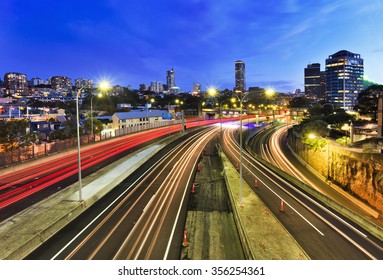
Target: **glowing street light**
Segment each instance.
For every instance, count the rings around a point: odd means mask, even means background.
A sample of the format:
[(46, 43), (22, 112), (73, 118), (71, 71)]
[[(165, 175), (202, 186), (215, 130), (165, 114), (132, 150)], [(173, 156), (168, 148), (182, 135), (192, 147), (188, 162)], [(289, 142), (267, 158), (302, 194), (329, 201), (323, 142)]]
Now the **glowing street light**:
[(107, 81), (103, 81), (99, 83), (99, 88), (101, 91), (101, 93), (99, 93), (96, 95), (92, 95), (91, 100), (91, 137), (93, 140), (93, 99), (95, 96), (102, 97), (102, 93), (103, 93), (110, 89), (110, 83)]
[[(181, 111), (181, 120), (182, 118), (181, 127), (182, 125), (181, 130), (184, 131), (185, 131), (185, 125), (184, 112), (182, 108)], [(176, 99), (175, 102), (177, 104), (183, 105), (184, 103), (181, 99), (181, 101), (178, 99)]]
[(110, 87), (111, 87), (109, 82), (107, 81), (102, 81), (99, 83), (99, 87), (101, 91), (106, 91), (110, 89)]
[(91, 123), (91, 138), (92, 140), (94, 135), (93, 126), (93, 99), (95, 96), (100, 97), (102, 97), (102, 95), (103, 94), (99, 93), (96, 95), (92, 95), (91, 100), (91, 111), (90, 115)]
[(207, 92), (208, 92), (209, 95), (214, 97), (215, 96), (217, 95), (218, 91), (216, 88), (210, 87), (212, 88), (209, 88)]
[(308, 135), (309, 140), (310, 139), (315, 139), (317, 136), (315, 134), (311, 133)]
[(243, 93), (238, 94), (234, 93), (235, 97), (239, 100), (240, 104), (240, 167), (239, 165), (240, 171), (240, 204), (241, 208), (243, 206), (242, 197), (242, 193), (243, 175), (243, 159), (242, 161), (243, 155), (243, 150), (242, 146), (243, 144), (242, 125), (242, 110), (243, 100), (249, 93), (249, 92), (246, 94), (241, 94)]
[[(253, 92), (248, 92), (245, 94), (241, 93), (243, 92), (239, 92), (237, 93), (233, 93), (234, 95), (240, 103), (240, 167), (239, 165), (240, 173), (240, 206), (243, 206), (242, 199), (242, 193), (243, 175), (243, 144), (242, 125), (243, 103), (243, 100), (251, 93), (255, 93)], [(271, 97), (274, 93), (274, 89), (267, 89), (265, 92), (267, 96)], [(235, 98), (232, 98), (232, 102), (234, 100), (235, 102)]]
[(149, 104), (154, 103), (155, 99), (153, 98), (151, 98), (146, 104), (147, 119), (148, 120), (149, 128), (150, 128), (149, 113)]
[(270, 88), (265, 91), (265, 92), (267, 96), (272, 97), (270, 96), (274, 95), (275, 91), (272, 89)]
[[(176, 99), (175, 98), (174, 102), (175, 104), (180, 105), (184, 104), (184, 102), (182, 100)], [(184, 115), (183, 110), (181, 111), (182, 115), (181, 117), (182, 117), (182, 130), (183, 132), (185, 128), (184, 123)], [(170, 105), (173, 101), (170, 101), (168, 104), (168, 112), (170, 112)]]
[(222, 139), (222, 105), (223, 103), (228, 101), (229, 100), (224, 100), (220, 102), (219, 106), (220, 122), (220, 131), (221, 141)]

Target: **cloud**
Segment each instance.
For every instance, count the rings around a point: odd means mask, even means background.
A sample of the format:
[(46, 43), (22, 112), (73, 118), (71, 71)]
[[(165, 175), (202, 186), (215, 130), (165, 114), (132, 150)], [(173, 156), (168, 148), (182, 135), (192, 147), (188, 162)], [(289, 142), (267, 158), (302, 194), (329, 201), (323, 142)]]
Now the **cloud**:
[(299, 0), (285, 0), (284, 3), (285, 3), (284, 8), (287, 13), (295, 13), (299, 12), (300, 8), (299, 4)]

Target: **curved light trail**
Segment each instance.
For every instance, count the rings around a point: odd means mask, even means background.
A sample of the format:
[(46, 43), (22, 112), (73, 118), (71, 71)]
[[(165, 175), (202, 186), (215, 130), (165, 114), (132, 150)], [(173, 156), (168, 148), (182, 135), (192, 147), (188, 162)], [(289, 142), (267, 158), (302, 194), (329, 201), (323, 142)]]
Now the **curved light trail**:
[(51, 259), (168, 259), (172, 241), (181, 235), (177, 231), (181, 209), (185, 206), (187, 193), (191, 185), (192, 175), (191, 168), (195, 167), (206, 142), (217, 134), (219, 127), (210, 127), (178, 145), (160, 159), (131, 185), (127, 186), (124, 192), (119, 195), (115, 200), (94, 219), (84, 227), (84, 229), (62, 247)]
[[(313, 219), (318, 219), (328, 226), (342, 238), (346, 240), (370, 259), (375, 259), (382, 258), (383, 248), (379, 245), (360, 230), (355, 228), (354, 226), (347, 222), (337, 214), (325, 207), (273, 172), (263, 167), (260, 163), (245, 152), (244, 162), (243, 164), (248, 174), (253, 178), (249, 180), (253, 182), (256, 177), (261, 185), (269, 190), (276, 197), (285, 201), (287, 206), (313, 228), (317, 232), (324, 237), (328, 234), (328, 230), (322, 224), (319, 229), (319, 223)], [(235, 162), (239, 161), (238, 153), (239, 147), (235, 139), (234, 130), (227, 129), (225, 135), (223, 143), (227, 146), (227, 150), (231, 155), (231, 159)], [(293, 207), (293, 201), (304, 207), (298, 211), (297, 205)], [(314, 215), (310, 218), (304, 213), (303, 209)], [(326, 238), (317, 240), (317, 241), (326, 242)], [(345, 231), (344, 226), (348, 228), (352, 232)], [(278, 159), (279, 164), (283, 164), (282, 160)], [(364, 243), (369, 244), (366, 247)], [(363, 245), (359, 244), (363, 241)], [(297, 196), (299, 193), (299, 199)], [(303, 247), (305, 244), (301, 244)]]

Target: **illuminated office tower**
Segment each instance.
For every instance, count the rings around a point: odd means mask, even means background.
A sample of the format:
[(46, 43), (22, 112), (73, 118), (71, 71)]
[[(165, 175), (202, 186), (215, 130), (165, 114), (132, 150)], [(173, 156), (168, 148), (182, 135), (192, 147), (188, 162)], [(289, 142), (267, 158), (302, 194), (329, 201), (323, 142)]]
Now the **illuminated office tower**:
[(320, 99), (321, 99), (321, 87), (321, 77), (320, 64), (318, 63), (308, 64), (307, 66), (304, 70), (304, 79), (305, 95), (313, 98)]
[(167, 89), (169, 90), (174, 87), (176, 86), (175, 83), (175, 75), (173, 67), (172, 69), (167, 71), (166, 75)]
[(342, 50), (330, 56), (326, 61), (326, 97), (327, 101), (337, 107), (343, 108), (346, 110), (352, 110), (356, 104), (358, 95), (364, 88), (363, 85), (363, 79), (364, 71), (363, 60), (360, 55), (344, 50)]
[(238, 93), (242, 93), (243, 94), (246, 90), (245, 71), (245, 64), (243, 61), (239, 60), (235, 61), (235, 86), (234, 91)]

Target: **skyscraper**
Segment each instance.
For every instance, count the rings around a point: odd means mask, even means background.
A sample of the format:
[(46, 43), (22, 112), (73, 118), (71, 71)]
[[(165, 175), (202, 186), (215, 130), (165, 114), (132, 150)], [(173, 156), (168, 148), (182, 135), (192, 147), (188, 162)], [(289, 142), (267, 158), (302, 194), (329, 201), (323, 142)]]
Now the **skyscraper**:
[(198, 83), (193, 83), (193, 88), (192, 95), (197, 96), (200, 94), (201, 90), (201, 85)]
[(242, 93), (243, 94), (246, 90), (245, 71), (245, 64), (243, 61), (239, 60), (235, 61), (235, 86), (234, 91), (238, 93)]
[(163, 91), (163, 84), (157, 81), (152, 81), (150, 84), (149, 90), (156, 93), (159, 93)]
[(306, 68), (304, 70), (304, 77), (305, 95), (319, 99), (324, 96), (321, 96), (321, 77), (320, 64), (318, 63), (314, 63), (312, 64), (308, 64)]
[(352, 110), (357, 101), (358, 94), (363, 90), (363, 77), (364, 71), (363, 60), (360, 55), (344, 50), (342, 50), (330, 56), (326, 61), (326, 100), (334, 105), (345, 109), (346, 110)]
[(173, 67), (172, 69), (167, 71), (166, 75), (167, 89), (168, 90), (169, 90), (174, 87), (176, 86), (175, 83), (175, 75)]

